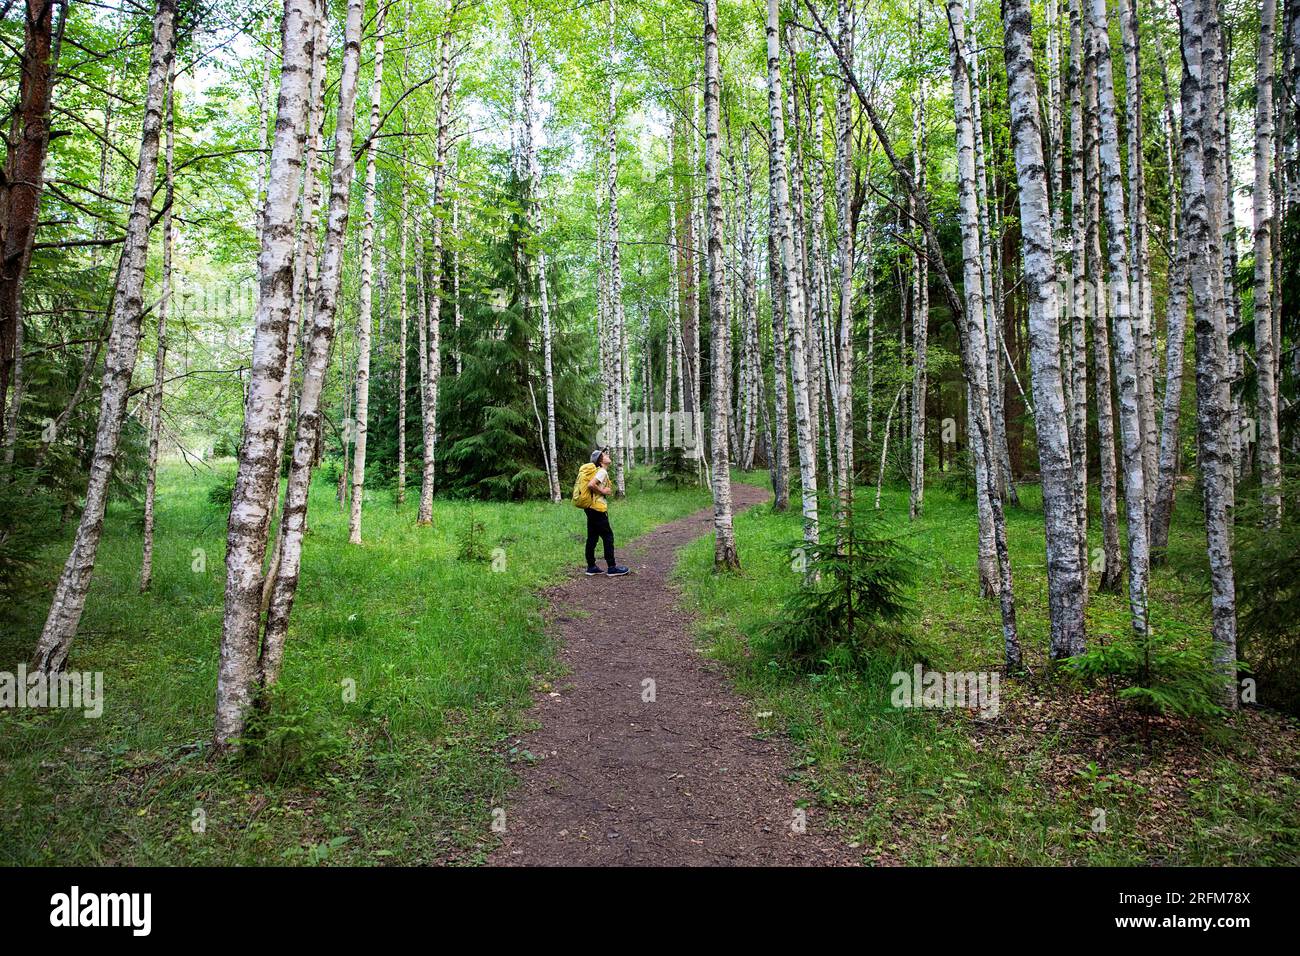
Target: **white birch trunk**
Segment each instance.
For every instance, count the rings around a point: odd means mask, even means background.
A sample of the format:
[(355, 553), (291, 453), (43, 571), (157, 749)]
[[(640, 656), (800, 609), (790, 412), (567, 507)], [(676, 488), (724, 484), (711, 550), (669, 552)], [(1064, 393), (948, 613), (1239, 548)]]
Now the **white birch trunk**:
[(1084, 177), (1083, 56), (1081, 0), (1070, 0), (1069, 13), (1070, 55), (1068, 80), (1070, 108), (1070, 231), (1068, 237), (1071, 267), (1071, 289), (1068, 303), (1070, 322), (1069, 418), (1070, 441), (1074, 471), (1074, 490), (1079, 539), (1078, 545), (1086, 590), (1089, 555), (1087, 530), (1088, 520), (1088, 420), (1086, 330), (1089, 303), (1086, 264), (1087, 224), (1085, 183)]
[(153, 22), (149, 72), (136, 177), (118, 273), (93, 454), (81, 519), (67, 560), (56, 585), (49, 612), (33, 655), (32, 670), (50, 674), (62, 671), (88, 595), (101, 536), (111, 474), (117, 456), (130, 386), (139, 347), (152, 194), (156, 177), (165, 92), (175, 50), (176, 0), (158, 0)]
[[(322, 398), (336, 331), (337, 306), (345, 255), (345, 241), (350, 211), (350, 188), (356, 168), (352, 142), (365, 0), (349, 0), (345, 19), (333, 163), (330, 180), (325, 239), (311, 309), (310, 325), (304, 328), (303, 382), (300, 392), (294, 442), (280, 530), (281, 553), (273, 581), (258, 666), (260, 684), (264, 690), (277, 682), (281, 669), (287, 632), (300, 574), (303, 537), (306, 532), (310, 484), (323, 422)], [(237, 736), (243, 725), (235, 722), (227, 731)], [(321, 4), (322, 16), (327, 12), (327, 5)]]
[(819, 538), (816, 463), (816, 450), (813, 438), (804, 343), (806, 322), (800, 264), (796, 258), (794, 227), (791, 220), (790, 201), (785, 161), (785, 128), (781, 108), (782, 97), (780, 67), (779, 0), (768, 0), (766, 29), (770, 131), (770, 160), (774, 167), (776, 210), (780, 232), (780, 252), (785, 280), (785, 305), (784, 314), (789, 335), (789, 353), (793, 383), (796, 433), (799, 457), (804, 537), (810, 544), (818, 544)]
[[(1013, 149), (1018, 173), (1022, 255), (1028, 295), (1030, 351), (1045, 525), (1051, 657), (1057, 659), (1083, 653), (1085, 646), (1086, 567), (1080, 554), (1075, 475), (1072, 461), (1059, 336), (1060, 311), (1054, 250), (1054, 234), (1043, 151), (1032, 43), (1032, 20), (1027, 0), (1003, 0), (1003, 17)], [(949, 0), (949, 16), (956, 35), (961, 27), (961, 0)], [(956, 51), (964, 47), (964, 37), (958, 36), (951, 46)], [(954, 87), (958, 86), (956, 56), (954, 52)]]
[(1121, 443), (1127, 525), (1129, 602), (1134, 633), (1143, 639), (1147, 633), (1147, 600), (1149, 553), (1144, 445), (1141, 414), (1139, 356), (1140, 320), (1133, 310), (1127, 243), (1127, 230), (1112, 68), (1105, 0), (1088, 0), (1089, 23), (1094, 35), (1100, 133), (1099, 151), (1103, 206), (1107, 225), (1108, 289), (1115, 334), (1115, 368), (1120, 406)]
[(1217, 8), (1215, 0), (1186, 0), (1182, 6), (1181, 39), (1184, 68), (1181, 96), (1183, 111), (1181, 168), (1184, 235), (1194, 316), (1199, 455), (1202, 478), (1211, 588), (1212, 633), (1215, 663), (1222, 671), (1224, 705), (1236, 708), (1236, 615), (1232, 547), (1232, 461), (1229, 435), (1228, 354), (1226, 310), (1223, 287), (1221, 218), (1225, 203), (1224, 150), (1219, 71), (1222, 67)]
[[(928, 262), (925, 252), (915, 254), (914, 302), (912, 340), (913, 362), (910, 457), (909, 519), (914, 520), (923, 513), (924, 489), (928, 327), (929, 323)], [(917, 189), (926, 189), (925, 101), (922, 82), (918, 80), (913, 105), (913, 166)], [(918, 3), (916, 21), (917, 37), (922, 29), (921, 8)], [(969, 86), (964, 88), (964, 103), (969, 104)], [(964, 77), (965, 64), (963, 59), (962, 68)]]
[(239, 460), (227, 531), (226, 581), (217, 688), (215, 738), (218, 747), (228, 747), (241, 732), (255, 692), (262, 603), (263, 568), (270, 520), (278, 492), (279, 464), (277, 456), (284, 370), (289, 354), (288, 332), (293, 310), (293, 266), (315, 37), (315, 9), (311, 0), (285, 0), (280, 93), (264, 213), (259, 269), (259, 298)]
[(1149, 493), (1156, 487), (1158, 451), (1154, 390), (1154, 347), (1147, 254), (1147, 224), (1145, 179), (1143, 155), (1142, 76), (1140, 65), (1140, 37), (1137, 19), (1136, 0), (1117, 0), (1125, 67), (1125, 103), (1127, 138), (1128, 216), (1128, 251), (1132, 309), (1137, 325), (1139, 401), (1145, 481)]
[(714, 570), (739, 569), (733, 523), (727, 431), (731, 388), (730, 331), (723, 245), (720, 138), (719, 128), (721, 84), (718, 44), (717, 0), (704, 0), (705, 120), (705, 154), (708, 236), (708, 255), (711, 327), (712, 449), (712, 487), (714, 508), (715, 549)]
[(1087, 206), (1087, 276), (1093, 313), (1094, 368), (1099, 444), (1099, 486), (1102, 524), (1102, 563), (1100, 591), (1117, 592), (1123, 580), (1123, 566), (1119, 544), (1118, 481), (1115, 447), (1115, 423), (1112, 396), (1111, 353), (1109, 326), (1109, 308), (1101, 249), (1100, 204), (1101, 200), (1096, 67), (1097, 53), (1092, 29), (1085, 25), (1088, 15), (1085, 11), (1084, 46), (1085, 199)]
[[(836, 141), (835, 164), (837, 233), (837, 264), (839, 272), (838, 321), (838, 419), (836, 426), (838, 457), (837, 461), (841, 527), (846, 526), (852, 512), (854, 443), (852, 406), (855, 363), (853, 318), (854, 226), (850, 204), (851, 143), (852, 135), (851, 93), (848, 82), (841, 80), (836, 90), (835, 136)], [(837, 0), (838, 41), (851, 61), (853, 54), (853, 0)]]
[(1271, 170), (1273, 147), (1273, 98), (1274, 80), (1273, 47), (1276, 19), (1276, 0), (1261, 0), (1260, 29), (1256, 76), (1256, 99), (1255, 178), (1253, 193), (1255, 333), (1256, 352), (1258, 448), (1263, 504), (1274, 527), (1280, 523), (1282, 507), (1280, 492), (1281, 478), (1277, 387), (1275, 377), (1275, 352), (1277, 345), (1273, 338), (1272, 263), (1272, 234), (1274, 210)]
[(777, 189), (777, 172), (780, 166), (769, 158), (769, 223), (768, 238), (769, 292), (773, 342), (774, 424), (773, 475), (774, 494), (773, 509), (780, 512), (788, 510), (790, 484), (789, 401), (785, 323), (786, 285), (780, 250), (781, 220), (778, 214)]
[(369, 129), (365, 179), (363, 190), (363, 217), (361, 237), (360, 286), (358, 313), (356, 388), (352, 488), (349, 522), (349, 543), (362, 544), (361, 530), (367, 460), (368, 416), (373, 300), (373, 267), (377, 194), (377, 166), (378, 136), (381, 123), (383, 72), (387, 5), (380, 7), (377, 15)]
[(162, 267), (160, 295), (157, 307), (156, 344), (154, 363), (154, 378), (149, 401), (150, 416), (148, 437), (147, 468), (144, 507), (142, 557), (139, 588), (143, 594), (151, 587), (155, 522), (155, 501), (167, 349), (166, 329), (171, 296), (171, 278), (173, 241), (174, 161), (175, 63), (173, 58), (167, 81), (167, 121), (165, 141), (165, 174), (164, 211), (162, 221)]
[[(435, 170), (430, 205), (433, 211), (429, 226), (431, 250), (430, 259), (429, 288), (420, 291), (421, 307), (427, 316), (425, 368), (426, 372), (422, 399), (425, 409), (422, 440), (422, 475), (420, 503), (417, 515), (417, 526), (430, 526), (432, 522), (432, 508), (435, 480), (437, 429), (437, 408), (441, 369), (441, 329), (443, 234), (442, 218), (438, 208), (442, 200), (445, 183), (449, 133), (451, 121), (451, 99), (454, 80), (451, 59), (451, 26), (449, 22), (439, 40), (439, 77), (440, 91), (435, 152)], [(425, 270), (422, 251), (419, 276), (423, 282)], [(449, 14), (455, 10), (449, 3), (445, 8)]]
[(625, 476), (627, 426), (626, 413), (626, 343), (624, 330), (625, 318), (622, 298), (623, 288), (621, 266), (617, 176), (618, 170), (617, 137), (618, 128), (616, 67), (618, 60), (616, 37), (616, 1), (608, 0), (608, 66), (610, 71), (608, 95), (607, 166), (609, 263), (609, 323), (608, 336), (610, 345), (614, 438), (610, 451), (614, 467), (615, 496), (621, 498), (626, 495)]

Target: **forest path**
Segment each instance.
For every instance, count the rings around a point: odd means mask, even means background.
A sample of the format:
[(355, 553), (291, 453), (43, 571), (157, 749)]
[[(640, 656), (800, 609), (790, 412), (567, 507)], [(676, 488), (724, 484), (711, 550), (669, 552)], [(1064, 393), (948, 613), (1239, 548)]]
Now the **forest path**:
[[(521, 771), (522, 781), (507, 803), (502, 844), (488, 857), (492, 865), (838, 865), (854, 863), (854, 852), (817, 828), (816, 809), (806, 811), (806, 827), (799, 833), (799, 802), (808, 795), (786, 780), (791, 754), (783, 737), (756, 738), (749, 705), (731, 689), (720, 667), (695, 651), (688, 614), (679, 607), (680, 596), (668, 581), (680, 547), (712, 530), (711, 508), (659, 527), (618, 550), (632, 573), (619, 578), (587, 577), (581, 573), (544, 593), (550, 602), (549, 625), (562, 644), (560, 660), (569, 672), (550, 693), (539, 694), (533, 711), (542, 727), (518, 741), (519, 750), (538, 755), (538, 763)], [(732, 484), (736, 511), (769, 499), (768, 491), (752, 485)], [(654, 702), (642, 701), (646, 678), (654, 681)], [(612, 518), (617, 533), (617, 503)]]

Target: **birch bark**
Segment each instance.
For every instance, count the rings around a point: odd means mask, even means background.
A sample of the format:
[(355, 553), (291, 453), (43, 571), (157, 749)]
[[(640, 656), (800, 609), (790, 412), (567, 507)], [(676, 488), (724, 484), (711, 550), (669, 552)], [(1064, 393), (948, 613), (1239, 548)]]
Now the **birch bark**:
[(384, 67), (387, 4), (380, 6), (377, 15), (368, 143), (363, 199), (363, 218), (361, 235), (360, 288), (358, 311), (356, 394), (354, 410), (354, 441), (351, 502), (349, 518), (349, 541), (353, 544), (362, 544), (361, 531), (367, 461), (369, 388), (370, 378), (373, 287), (373, 268), (377, 195), (377, 139), (382, 121), (382, 91)]
[(1099, 153), (1103, 204), (1107, 228), (1108, 284), (1116, 338), (1115, 368), (1120, 406), (1121, 441), (1127, 525), (1129, 602), (1133, 629), (1140, 638), (1147, 635), (1147, 600), (1149, 557), (1144, 445), (1141, 421), (1139, 356), (1140, 318), (1133, 313), (1127, 244), (1127, 232), (1110, 46), (1105, 0), (1088, 0), (1091, 30), (1094, 36), (1100, 134)]
[(32, 670), (50, 674), (62, 671), (86, 601), (101, 536), (111, 474), (118, 452), (130, 384), (137, 357), (143, 311), (143, 295), (152, 197), (157, 171), (164, 96), (175, 51), (176, 0), (158, 0), (153, 22), (148, 83), (135, 183), (115, 291), (111, 329), (106, 354), (94, 450), (81, 517), (71, 551), (57, 582), (49, 612), (33, 656)]
[(767, 0), (766, 32), (770, 128), (769, 155), (775, 187), (775, 213), (779, 223), (779, 240), (785, 288), (784, 316), (788, 326), (795, 409), (795, 424), (799, 456), (804, 538), (814, 546), (819, 540), (816, 462), (816, 452), (812, 432), (804, 342), (806, 319), (800, 265), (796, 257), (785, 157), (785, 127), (781, 109), (782, 99), (779, 0)]
[(259, 296), (241, 446), (227, 532), (225, 597), (218, 672), (215, 740), (219, 747), (227, 747), (242, 730), (255, 687), (261, 618), (263, 571), (270, 521), (278, 491), (279, 463), (277, 455), (283, 397), (281, 385), (289, 352), (288, 332), (294, 307), (293, 280), (297, 216), (307, 129), (308, 107), (315, 38), (316, 11), (311, 0), (285, 0), (282, 30), (282, 61), (279, 102), (269, 172), (259, 260)]
[(724, 261), (719, 126), (721, 85), (718, 44), (717, 0), (704, 0), (705, 124), (705, 156), (707, 203), (709, 286), (711, 323), (712, 451), (712, 470), (715, 540), (714, 570), (731, 570), (739, 568), (733, 525), (727, 428), (731, 391), (730, 327)]
[[(1080, 552), (1075, 475), (1072, 463), (1059, 338), (1060, 314), (1054, 248), (1054, 234), (1043, 151), (1032, 43), (1032, 20), (1027, 0), (1002, 0), (1013, 148), (1018, 173), (1022, 255), (1029, 300), (1029, 323), (1032, 375), (1045, 525), (1051, 656), (1057, 659), (1081, 653), (1085, 650), (1085, 620), (1086, 572)], [(958, 85), (958, 51), (965, 47), (961, 33), (961, 0), (949, 0), (949, 18), (953, 24), (954, 88)]]
[[(337, 307), (344, 262), (346, 234), (350, 211), (350, 189), (356, 165), (352, 146), (365, 0), (349, 0), (345, 17), (334, 148), (327, 209), (326, 231), (312, 305), (310, 326), (304, 329), (303, 375), (291, 462), (281, 519), (281, 555), (273, 580), (258, 665), (258, 679), (263, 690), (277, 682), (281, 668), (287, 631), (300, 575), (302, 544), (306, 529), (310, 483), (323, 422), (322, 395), (335, 339)], [(227, 725), (225, 732), (232, 737), (243, 731), (239, 719)]]
[(149, 401), (150, 412), (143, 531), (142, 558), (139, 591), (146, 592), (151, 588), (155, 522), (155, 501), (167, 349), (167, 321), (171, 295), (172, 248), (173, 242), (174, 158), (175, 66), (174, 58), (168, 75), (166, 96), (165, 175), (164, 208), (162, 220), (162, 263), (161, 286), (157, 312), (154, 378)]

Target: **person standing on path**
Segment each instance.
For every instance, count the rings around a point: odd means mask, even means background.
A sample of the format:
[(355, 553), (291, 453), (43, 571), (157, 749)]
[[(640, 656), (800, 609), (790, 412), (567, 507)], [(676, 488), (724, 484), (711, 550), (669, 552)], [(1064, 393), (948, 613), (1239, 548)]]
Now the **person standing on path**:
[[(612, 493), (608, 469), (611, 460), (605, 449), (597, 449), (592, 453), (590, 462), (580, 468), (573, 492), (573, 503), (585, 511), (587, 524), (587, 535), (585, 548), (586, 574), (590, 576), (603, 573), (610, 577), (628, 574), (628, 569), (617, 564), (615, 556), (613, 532), (608, 517), (607, 496)], [(607, 570), (602, 572), (595, 562), (595, 546), (598, 539), (603, 541)]]

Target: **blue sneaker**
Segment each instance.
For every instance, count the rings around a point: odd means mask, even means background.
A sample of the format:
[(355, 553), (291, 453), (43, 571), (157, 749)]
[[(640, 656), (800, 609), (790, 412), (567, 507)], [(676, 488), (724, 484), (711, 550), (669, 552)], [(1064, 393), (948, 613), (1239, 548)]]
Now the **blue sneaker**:
[(586, 575), (590, 576), (597, 575), (604, 573), (601, 569), (595, 566), (591, 566), (586, 569)]
[(617, 576), (629, 574), (629, 570), (627, 567), (617, 566), (609, 568), (607, 572), (606, 571), (607, 576)]

